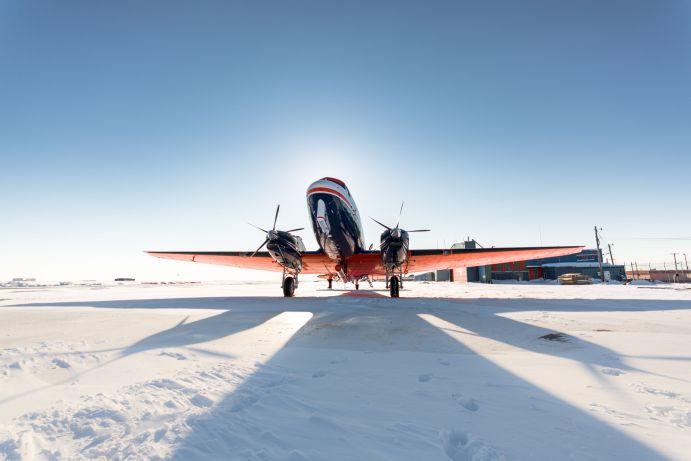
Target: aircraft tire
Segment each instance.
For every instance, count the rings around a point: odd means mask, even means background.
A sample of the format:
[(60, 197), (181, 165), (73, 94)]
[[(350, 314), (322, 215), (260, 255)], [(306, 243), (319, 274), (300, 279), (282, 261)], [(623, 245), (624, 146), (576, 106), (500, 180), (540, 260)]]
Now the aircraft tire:
[(355, 284), (355, 289), (358, 290), (359, 290), (359, 284), (357, 281)]
[(292, 297), (294, 296), (295, 286), (295, 281), (293, 277), (286, 277), (284, 281), (283, 287), (283, 291), (284, 297)]
[(399, 296), (399, 280), (397, 276), (392, 276), (390, 280), (390, 296), (393, 298), (398, 298)]

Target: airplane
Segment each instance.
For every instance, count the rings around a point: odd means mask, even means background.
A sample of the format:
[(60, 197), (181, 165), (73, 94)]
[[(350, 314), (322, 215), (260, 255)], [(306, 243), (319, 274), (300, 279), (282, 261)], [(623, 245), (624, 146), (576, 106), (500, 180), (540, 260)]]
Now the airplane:
[[(407, 231), (399, 227), (400, 219), (393, 228), (372, 219), (385, 229), (380, 236), (380, 246), (376, 249), (366, 248), (363, 229), (359, 213), (349, 189), (342, 180), (326, 176), (308, 186), (306, 197), (313, 231), (321, 249), (314, 251), (307, 251), (301, 238), (293, 233), (304, 228), (281, 231), (276, 229), (280, 205), (276, 208), (273, 229), (267, 230), (254, 226), (266, 234), (264, 242), (253, 252), (239, 251), (146, 251), (149, 255), (160, 258), (213, 264), (261, 270), (282, 272), (282, 289), (285, 297), (292, 297), (298, 285), (298, 275), (303, 274), (315, 274), (326, 280), (331, 290), (333, 280), (353, 283), (357, 291), (362, 280), (370, 283), (373, 276), (385, 276), (386, 285), (392, 298), (398, 299), (404, 275), (443, 269), (470, 267), (560, 256), (580, 252), (584, 246), (525, 247), (461, 249), (409, 249), (409, 233), (429, 231), (425, 229)], [(260, 251), (265, 245), (268, 251)]]

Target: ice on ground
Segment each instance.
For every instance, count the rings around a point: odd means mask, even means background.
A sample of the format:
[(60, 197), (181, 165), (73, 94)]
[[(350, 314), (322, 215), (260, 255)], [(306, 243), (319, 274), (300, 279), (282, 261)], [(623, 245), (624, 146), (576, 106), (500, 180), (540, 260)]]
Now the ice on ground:
[(158, 286), (104, 286), (99, 290), (75, 286), (4, 290), (0, 304), (0, 460), (31, 459), (209, 459), (314, 460), (386, 459), (409, 460), (682, 460), (688, 458), (691, 423), (691, 290), (638, 286), (562, 286), (546, 284), (481, 285), (408, 283), (399, 300), (388, 299), (382, 285), (347, 297), (348, 289), (325, 290), (324, 283), (302, 282), (296, 298), (284, 299), (275, 284)]

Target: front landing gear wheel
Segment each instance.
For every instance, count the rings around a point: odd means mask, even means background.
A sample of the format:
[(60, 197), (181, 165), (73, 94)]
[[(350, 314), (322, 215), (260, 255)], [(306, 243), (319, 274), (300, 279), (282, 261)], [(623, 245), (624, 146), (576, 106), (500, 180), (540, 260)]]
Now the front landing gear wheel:
[(355, 289), (358, 290), (359, 290), (359, 282), (356, 282), (355, 285)]
[(283, 284), (283, 291), (284, 297), (292, 297), (294, 296), (295, 286), (295, 279), (292, 277), (286, 277)]
[(397, 276), (392, 276), (390, 280), (389, 286), (390, 290), (390, 296), (393, 298), (398, 298), (399, 296), (399, 280)]

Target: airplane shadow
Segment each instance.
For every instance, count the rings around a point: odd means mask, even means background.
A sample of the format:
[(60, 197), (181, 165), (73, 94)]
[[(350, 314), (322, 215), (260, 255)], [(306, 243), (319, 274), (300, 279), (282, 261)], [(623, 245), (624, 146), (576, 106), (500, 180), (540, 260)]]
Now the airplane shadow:
[(175, 326), (149, 336), (122, 350), (121, 356), (125, 356), (154, 349), (178, 347), (187, 347), (227, 337), (242, 331), (256, 327), (273, 317), (272, 313), (262, 313), (244, 312), (238, 313), (231, 311), (226, 312), (187, 323), (182, 322)]
[[(531, 454), (520, 453), (522, 459), (562, 459), (570, 457), (570, 450), (577, 448), (592, 459), (613, 460), (657, 460), (666, 458), (648, 446), (584, 411), (560, 399), (490, 361), (421, 319), (420, 315), (433, 315), (482, 337), (522, 349), (581, 361), (588, 366), (611, 366), (615, 351), (584, 340), (571, 338), (567, 344), (546, 344), (540, 337), (556, 331), (509, 319), (496, 314), (522, 309), (511, 307), (515, 300), (466, 300), (462, 303), (419, 298), (396, 300), (369, 298), (321, 300), (313, 316), (271, 360), (217, 405), (211, 413), (195, 419), (190, 424), (191, 431), (170, 459), (174, 460), (254, 457), (268, 459), (371, 459), (385, 457), (391, 459), (471, 459), (471, 447), (462, 443), (475, 428), (483, 434), (498, 434), (496, 445), (510, 454), (512, 440), (531, 447)], [(427, 411), (417, 395), (419, 383), (410, 384), (410, 370), (395, 359), (399, 351), (419, 353), (434, 368), (439, 355), (467, 357), (459, 363), (471, 363), (472, 377), (462, 369), (442, 371), (450, 389), (463, 393), (467, 382), (479, 379), (491, 398), (484, 397), (489, 415), (482, 418), (475, 402), (461, 407), (447, 394), (447, 402)], [(386, 386), (368, 385), (374, 371), (366, 366), (361, 376), (338, 377), (338, 359), (324, 363), (323, 352), (332, 349), (334, 357), (346, 355), (343, 360), (372, 360), (376, 373), (386, 381)], [(607, 311), (647, 310), (642, 301), (607, 301)], [(292, 383), (279, 388), (266, 384), (276, 382), (276, 370), (292, 373)], [(426, 438), (425, 450), (400, 444), (400, 437)], [(669, 301), (662, 309), (691, 309), (691, 302)], [(410, 387), (410, 396), (392, 400), (391, 394), (401, 396), (399, 388)], [(551, 310), (561, 310), (570, 301), (551, 303)], [(290, 305), (276, 301), (278, 310), (290, 310)], [(598, 310), (599, 299), (582, 309)], [(329, 363), (334, 370), (334, 379), (327, 380)], [(300, 427), (307, 435), (296, 434), (295, 427)], [(587, 354), (574, 352), (587, 347)], [(427, 377), (420, 375), (416, 381), (426, 381)], [(628, 369), (625, 364), (618, 363), (619, 368)], [(515, 409), (504, 413), (501, 408)], [(299, 310), (311, 310), (303, 305)], [(401, 424), (389, 423), (399, 419)]]
[[(188, 421), (190, 431), (170, 459), (369, 459), (387, 457), (391, 459), (462, 459), (471, 448), (469, 434), (478, 433), (505, 453), (525, 459), (562, 459), (571, 457), (571, 450), (587, 453), (590, 459), (615, 460), (661, 460), (667, 458), (640, 441), (503, 368), (420, 317), (431, 314), (465, 333), (512, 347), (580, 362), (594, 373), (597, 366), (633, 370), (609, 348), (558, 331), (514, 320), (500, 314), (528, 311), (605, 311), (609, 312), (691, 310), (691, 301), (652, 301), (635, 300), (456, 299), (435, 298), (303, 297), (207, 297), (22, 304), (28, 306), (159, 309), (223, 309), (227, 312), (190, 323), (182, 323), (138, 341), (122, 352), (129, 355), (161, 347), (183, 347), (221, 338), (252, 328), (283, 312), (311, 312), (313, 316), (282, 349), (207, 414)], [(483, 400), (479, 409), (458, 404), (453, 395), (465, 393), (471, 382), (483, 389)], [(431, 377), (411, 375), (411, 369), (398, 359), (402, 351), (414, 353), (411, 357), (434, 371)], [(419, 387), (437, 374), (443, 377), (442, 391), (426, 393)], [(354, 361), (354, 375), (338, 377), (338, 360)], [(567, 335), (565, 343), (552, 343), (540, 338), (550, 334)], [(277, 372), (292, 375), (285, 385), (275, 386)], [(420, 439), (423, 443), (410, 447), (405, 440)], [(532, 447), (529, 455), (520, 446)], [(440, 359), (452, 364), (439, 366)], [(336, 359), (325, 360), (325, 354)]]

